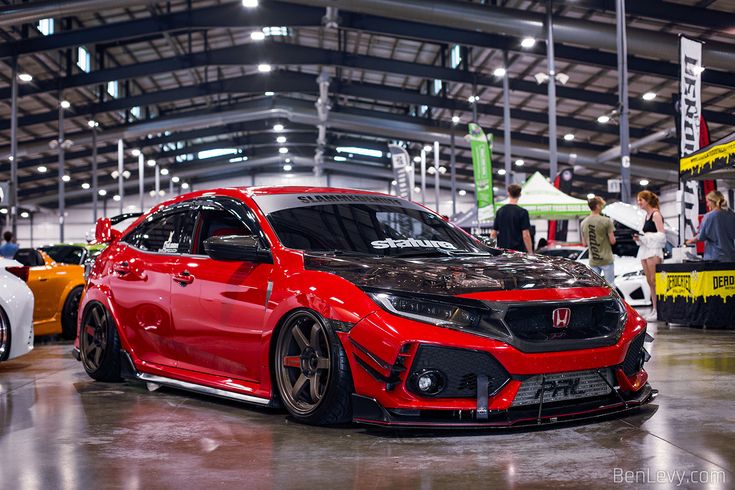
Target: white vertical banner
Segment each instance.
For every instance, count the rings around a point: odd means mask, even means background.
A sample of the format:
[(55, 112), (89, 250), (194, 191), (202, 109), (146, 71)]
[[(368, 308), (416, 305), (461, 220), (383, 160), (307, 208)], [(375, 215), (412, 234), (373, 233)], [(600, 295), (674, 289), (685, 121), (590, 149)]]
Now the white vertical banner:
[[(700, 133), (701, 99), (701, 75), (703, 71), (702, 60), (702, 43), (680, 35), (680, 155), (684, 156), (699, 150)], [(682, 211), (680, 217), (680, 237), (682, 242), (695, 235), (698, 225), (699, 205), (698, 184), (695, 180), (679, 184), (683, 194), (682, 204)]]
[(411, 165), (410, 158), (405, 149), (396, 145), (389, 145), (394, 175), (396, 181), (397, 195), (402, 198), (412, 200), (413, 182), (413, 166)]

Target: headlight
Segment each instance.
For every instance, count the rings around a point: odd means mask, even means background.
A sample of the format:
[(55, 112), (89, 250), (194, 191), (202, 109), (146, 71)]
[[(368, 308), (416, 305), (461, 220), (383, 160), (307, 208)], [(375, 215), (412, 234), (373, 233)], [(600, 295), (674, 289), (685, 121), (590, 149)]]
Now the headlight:
[(476, 327), (480, 324), (482, 317), (480, 313), (471, 309), (447, 302), (405, 296), (401, 296), (380, 292), (369, 292), (370, 297), (380, 306), (391, 313), (408, 318), (438, 326), (462, 329)]

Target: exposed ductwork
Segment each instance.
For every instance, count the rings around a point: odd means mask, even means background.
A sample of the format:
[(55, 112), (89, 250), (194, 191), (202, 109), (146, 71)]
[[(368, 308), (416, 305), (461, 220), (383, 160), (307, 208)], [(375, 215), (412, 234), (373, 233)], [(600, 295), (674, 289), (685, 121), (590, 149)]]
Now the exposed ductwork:
[(58, 0), (52, 1), (25, 3), (0, 8), (0, 27), (9, 27), (18, 26), (25, 23), (32, 23), (44, 18), (65, 17), (88, 11), (103, 11), (107, 9), (119, 9), (136, 5), (153, 3), (153, 0)]
[[(635, 153), (636, 150), (655, 142), (667, 139), (668, 138), (676, 133), (676, 129), (672, 127), (664, 130), (658, 131), (647, 136), (639, 139), (629, 144), (630, 153)], [(600, 154), (596, 159), (598, 163), (604, 163), (619, 158), (621, 155), (621, 149), (620, 145), (618, 145)]]
[[(400, 20), (409, 19), (415, 22), (494, 34), (503, 34), (518, 37), (532, 36), (537, 39), (545, 38), (545, 14), (514, 9), (471, 3), (442, 0), (288, 0), (291, 3), (322, 7), (335, 7), (341, 10), (387, 17)], [(587, 46), (610, 52), (616, 52), (616, 31), (614, 23), (602, 23), (573, 18), (556, 17), (554, 21), (554, 36), (557, 43)], [(656, 59), (673, 60), (678, 59), (678, 37), (674, 34), (631, 28), (627, 28), (628, 54)], [(735, 66), (735, 52), (726, 44), (709, 41), (704, 46), (704, 59), (706, 66), (730, 72)]]

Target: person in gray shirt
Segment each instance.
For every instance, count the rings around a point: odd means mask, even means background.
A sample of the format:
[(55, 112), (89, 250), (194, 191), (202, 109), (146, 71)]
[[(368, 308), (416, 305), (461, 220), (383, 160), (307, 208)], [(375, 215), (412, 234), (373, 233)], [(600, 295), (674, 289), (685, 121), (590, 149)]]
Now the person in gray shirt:
[(725, 262), (735, 262), (735, 213), (728, 208), (728, 204), (721, 192), (717, 191), (712, 191), (706, 195), (706, 201), (709, 212), (705, 214), (700, 225), (698, 236), (690, 239), (685, 243), (691, 244), (697, 241), (705, 241), (704, 260), (709, 260)]

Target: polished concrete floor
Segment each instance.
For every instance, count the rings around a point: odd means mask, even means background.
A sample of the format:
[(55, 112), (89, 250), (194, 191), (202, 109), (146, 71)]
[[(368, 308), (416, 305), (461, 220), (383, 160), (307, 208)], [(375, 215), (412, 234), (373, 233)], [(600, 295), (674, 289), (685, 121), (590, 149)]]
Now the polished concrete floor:
[(651, 326), (656, 339), (651, 348), (653, 357), (648, 366), (652, 383), (661, 393), (655, 402), (638, 414), (618, 419), (531, 431), (491, 433), (400, 433), (371, 431), (363, 427), (321, 428), (298, 425), (279, 413), (168, 389), (150, 392), (137, 383), (108, 384), (92, 382), (70, 355), (71, 344), (40, 344), (31, 355), (0, 365), (0, 488), (17, 489), (54, 488), (176, 488), (231, 487), (265, 489), (394, 488), (483, 488), (616, 487), (626, 482), (641, 488), (735, 488), (735, 331), (715, 331)]

